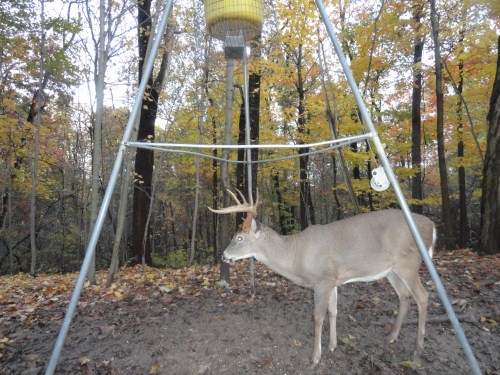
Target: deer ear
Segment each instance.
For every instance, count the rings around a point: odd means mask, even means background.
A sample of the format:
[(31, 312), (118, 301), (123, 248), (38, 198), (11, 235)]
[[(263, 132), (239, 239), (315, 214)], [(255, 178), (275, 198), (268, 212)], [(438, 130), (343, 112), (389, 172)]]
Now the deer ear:
[(252, 223), (253, 219), (251, 215), (247, 215), (247, 217), (246, 217), (241, 225), (241, 229), (245, 232), (249, 232), (250, 229), (252, 229)]
[(259, 222), (252, 218), (251, 227), (252, 232), (257, 236), (255, 237), (259, 237), (261, 233), (261, 225)]

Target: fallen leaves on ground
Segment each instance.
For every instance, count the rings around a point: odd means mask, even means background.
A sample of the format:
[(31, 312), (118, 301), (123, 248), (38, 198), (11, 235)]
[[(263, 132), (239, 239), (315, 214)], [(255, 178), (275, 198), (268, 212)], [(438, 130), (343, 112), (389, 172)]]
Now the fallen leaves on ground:
[[(96, 276), (98, 284), (93, 286), (86, 281), (78, 304), (78, 308), (103, 302), (115, 302), (121, 300), (132, 303), (153, 300), (165, 303), (174, 303), (176, 299), (186, 299), (200, 296), (210, 290), (217, 290), (221, 299), (229, 299), (228, 303), (236, 304), (251, 303), (254, 297), (250, 292), (237, 290), (243, 285), (249, 289), (248, 280), (248, 262), (241, 261), (231, 267), (232, 284), (240, 286), (231, 289), (227, 283), (220, 280), (220, 271), (218, 266), (199, 265), (176, 269), (164, 269), (140, 266), (123, 268), (115, 275), (115, 281), (109, 288), (105, 287), (107, 274), (105, 270), (98, 272)], [(20, 273), (16, 275), (0, 277), (0, 324), (7, 324), (16, 320), (25, 323), (35, 323), (39, 312), (43, 311), (43, 319), (59, 320), (63, 318), (79, 273), (55, 274), (40, 274), (35, 277), (29, 274)], [(255, 270), (267, 288), (282, 288), (282, 295), (287, 296), (287, 283), (280, 277), (260, 264), (255, 264)], [(0, 351), (9, 341), (9, 337), (0, 337)], [(104, 327), (102, 334), (109, 334), (108, 328)]]
[[(177, 269), (164, 269), (139, 266), (124, 268), (116, 274), (115, 281), (109, 288), (105, 287), (107, 271), (97, 272), (98, 285), (85, 284), (78, 305), (79, 309), (99, 303), (113, 303), (120, 300), (129, 303), (149, 301), (170, 304), (179, 299), (193, 299), (202, 295), (208, 291), (217, 291), (222, 303), (235, 305), (251, 304), (258, 295), (253, 294), (249, 281), (248, 261), (241, 261), (231, 266), (231, 286), (220, 280), (219, 266), (196, 266)], [(62, 319), (72, 294), (78, 273), (42, 275), (34, 276), (21, 273), (16, 275), (0, 277), (0, 325), (7, 326), (12, 323), (35, 324), (40, 321)], [(472, 291), (472, 296), (479, 296), (485, 288), (489, 290), (497, 289), (499, 284), (498, 271), (500, 264), (500, 256), (482, 256), (469, 251), (463, 250), (452, 252), (443, 252), (436, 254), (435, 261), (439, 273), (445, 284), (451, 269), (462, 269), (464, 276), (461, 283), (452, 285), (450, 293), (454, 307), (459, 313), (465, 310), (474, 302), (460, 297), (460, 291), (464, 289)], [(288, 282), (256, 261), (255, 272), (260, 288), (274, 289), (277, 299), (296, 300), (297, 296), (289, 288)], [(496, 329), (498, 320), (496, 316), (478, 316), (477, 322), (487, 331)], [(115, 326), (101, 326), (99, 336), (114, 335)], [(14, 338), (0, 336), (0, 359), (3, 350)], [(359, 301), (355, 307), (361, 309), (368, 303), (377, 304), (378, 300), (371, 301)], [(355, 338), (340, 339), (345, 345), (355, 345)], [(441, 309), (439, 302), (433, 302), (429, 308)], [(429, 281), (427, 270), (422, 265), (422, 275)], [(433, 291), (433, 282), (427, 282), (426, 287)], [(294, 340), (292, 345), (299, 346), (303, 344)], [(459, 297), (453, 299), (454, 293)]]

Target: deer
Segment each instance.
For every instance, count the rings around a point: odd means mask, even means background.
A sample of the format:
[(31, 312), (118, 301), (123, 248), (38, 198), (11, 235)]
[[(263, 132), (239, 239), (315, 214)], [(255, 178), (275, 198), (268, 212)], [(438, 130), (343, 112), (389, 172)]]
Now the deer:
[[(228, 191), (236, 205), (219, 209), (208, 208), (214, 213), (223, 214), (241, 212), (247, 214), (239, 229), (223, 253), (222, 260), (229, 263), (239, 260), (252, 257), (280, 275), (303, 287), (314, 290), (314, 334), (313, 349), (311, 361), (314, 367), (320, 361), (322, 349), (321, 344), (323, 322), (328, 310), (329, 322), (329, 342), (328, 349), (333, 352), (337, 345), (336, 319), (337, 315), (337, 288), (342, 285), (354, 282), (368, 282), (386, 278), (395, 290), (399, 299), (398, 313), (388, 340), (390, 344), (396, 342), (410, 307), (411, 302), (410, 295), (415, 300), (418, 310), (417, 342), (414, 357), (418, 358), (423, 350), (428, 301), (428, 294), (419, 277), (419, 270), (422, 260), (421, 256), (401, 210), (395, 209), (387, 209), (360, 214), (324, 225), (311, 225), (299, 233), (288, 235), (280, 235), (272, 229), (257, 221), (258, 191), (255, 205), (251, 196), (249, 204), (243, 194), (238, 190), (241, 200), (232, 192)], [(431, 259), (436, 239), (436, 229), (434, 223), (423, 215), (412, 214)]]

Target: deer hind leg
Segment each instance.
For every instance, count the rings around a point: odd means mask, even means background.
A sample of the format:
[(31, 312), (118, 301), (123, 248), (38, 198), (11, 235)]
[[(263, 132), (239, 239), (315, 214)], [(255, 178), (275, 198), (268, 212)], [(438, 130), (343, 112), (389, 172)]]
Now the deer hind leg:
[(336, 348), (337, 344), (336, 322), (337, 312), (337, 287), (332, 289), (328, 303), (328, 310), (330, 327), (330, 331), (329, 344), (328, 348), (331, 352)]
[(416, 355), (420, 354), (423, 350), (425, 330), (428, 302), (428, 294), (421, 282), (417, 271), (409, 269), (407, 271), (403, 270), (397, 270), (395, 271), (400, 280), (409, 291), (415, 300), (418, 308), (418, 329), (417, 336)]
[(315, 366), (319, 361), (321, 357), (321, 344), (322, 330), (323, 324), (327, 309), (329, 301), (331, 289), (323, 287), (317, 287), (314, 291), (314, 325), (315, 329), (313, 351), (312, 358), (312, 362)]

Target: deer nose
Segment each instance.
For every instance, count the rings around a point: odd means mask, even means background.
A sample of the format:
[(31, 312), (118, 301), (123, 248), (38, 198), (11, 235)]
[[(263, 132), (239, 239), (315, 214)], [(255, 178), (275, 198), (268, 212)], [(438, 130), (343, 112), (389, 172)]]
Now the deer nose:
[(225, 251), (222, 255), (222, 261), (226, 262), (227, 263), (231, 263), (231, 261), (230, 257), (228, 257)]

